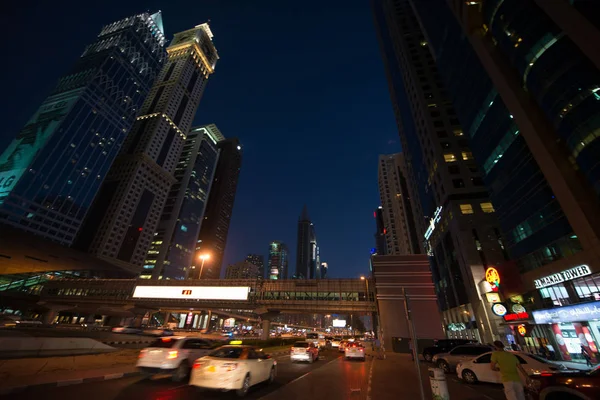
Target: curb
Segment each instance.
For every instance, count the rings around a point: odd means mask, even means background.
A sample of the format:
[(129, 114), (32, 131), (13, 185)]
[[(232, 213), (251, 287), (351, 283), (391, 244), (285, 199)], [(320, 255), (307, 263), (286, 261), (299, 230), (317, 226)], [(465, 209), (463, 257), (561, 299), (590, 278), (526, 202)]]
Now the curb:
[(31, 388), (50, 388), (67, 386), (100, 381), (124, 378), (140, 375), (141, 373), (137, 371), (131, 371), (133, 372), (105, 374), (93, 377), (79, 379), (61, 380), (52, 382), (37, 384), (15, 387), (0, 389), (0, 395), (5, 395), (19, 393)]

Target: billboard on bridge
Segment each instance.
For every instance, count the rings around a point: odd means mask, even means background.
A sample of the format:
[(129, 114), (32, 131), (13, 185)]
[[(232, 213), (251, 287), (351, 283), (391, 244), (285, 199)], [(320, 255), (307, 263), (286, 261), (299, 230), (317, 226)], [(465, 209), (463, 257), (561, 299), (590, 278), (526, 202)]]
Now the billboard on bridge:
[(247, 300), (250, 291), (250, 287), (233, 287), (211, 286), (136, 286), (133, 294), (133, 298), (159, 299), (180, 299), (203, 300)]
[(336, 319), (334, 319), (333, 322), (333, 327), (343, 328), (346, 327), (346, 320)]

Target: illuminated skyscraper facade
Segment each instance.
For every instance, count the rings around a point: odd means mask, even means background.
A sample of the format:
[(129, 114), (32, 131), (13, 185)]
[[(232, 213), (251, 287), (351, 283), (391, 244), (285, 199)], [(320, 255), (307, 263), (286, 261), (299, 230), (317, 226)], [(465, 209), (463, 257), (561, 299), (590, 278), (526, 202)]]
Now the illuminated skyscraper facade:
[(297, 239), (296, 268), (294, 279), (318, 279), (320, 276), (320, 257), (318, 244), (314, 226), (310, 219), (306, 205), (305, 204), (298, 222)]
[(214, 175), (219, 153), (217, 145), (224, 138), (215, 124), (194, 128), (188, 134), (174, 174), (177, 182), (172, 186), (162, 213), (158, 228), (154, 236), (140, 278), (151, 277), (155, 279), (184, 279), (188, 276), (190, 267), (193, 263), (193, 258), (196, 254), (196, 245), (202, 222), (211, 185)]
[(209, 77), (214, 71), (218, 56), (212, 41), (213, 36), (208, 24), (204, 23), (184, 32), (177, 33), (167, 49), (168, 59), (144, 104), (136, 121), (96, 200), (92, 211), (86, 221), (85, 231), (79, 241), (81, 246), (98, 257), (137, 271), (141, 271), (172, 185), (178, 182), (173, 175), (198, 106)]
[(286, 244), (278, 241), (272, 241), (269, 246), (268, 267), (268, 279), (274, 280), (277, 279), (288, 279), (289, 259), (289, 252)]
[(59, 83), (0, 157), (0, 221), (34, 233), (65, 245), (72, 245), (95, 198), (122, 146), (148, 93), (166, 58), (164, 47), (165, 42), (161, 12), (153, 14), (144, 13), (132, 16), (105, 26), (94, 42), (87, 47), (70, 72), (60, 79)]

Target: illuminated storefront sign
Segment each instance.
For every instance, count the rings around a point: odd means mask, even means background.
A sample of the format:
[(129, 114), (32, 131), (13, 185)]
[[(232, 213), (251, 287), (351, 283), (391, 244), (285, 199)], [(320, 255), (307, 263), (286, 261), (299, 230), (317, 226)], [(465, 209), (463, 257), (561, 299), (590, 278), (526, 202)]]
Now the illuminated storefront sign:
[(522, 312), (518, 313), (506, 314), (504, 316), (504, 320), (507, 321), (511, 321), (520, 320), (529, 319), (529, 314), (526, 312)]
[(496, 292), (498, 291), (498, 287), (500, 283), (500, 276), (498, 272), (495, 268), (491, 267), (486, 269), (485, 276), (486, 281), (490, 284), (492, 291)]
[(427, 240), (430, 238), (436, 227), (436, 224), (441, 220), (442, 206), (439, 206), (436, 210), (434, 214), (434, 217), (430, 219), (430, 223), (424, 235), (425, 239)]
[(574, 268), (569, 269), (555, 274), (534, 280), (535, 287), (538, 289), (550, 286), (567, 281), (569, 281), (581, 277), (589, 275), (592, 273), (588, 265), (581, 265)]
[(498, 293), (490, 292), (485, 294), (488, 302), (491, 303), (498, 303), (501, 301), (500, 296)]
[(525, 336), (527, 332), (525, 325), (519, 325), (517, 329), (519, 334), (522, 336)]
[(549, 324), (565, 322), (569, 322), (586, 321), (600, 318), (600, 302), (591, 302), (593, 303), (580, 304), (555, 308), (551, 309), (534, 311), (532, 313), (536, 324)]
[(447, 327), (449, 331), (461, 331), (466, 330), (466, 325), (463, 323), (449, 323)]
[(518, 314), (519, 313), (525, 313), (526, 311), (525, 307), (523, 305), (519, 304), (513, 304), (511, 309), (512, 309), (513, 312)]
[(196, 287), (172, 286), (136, 286), (132, 298), (172, 299), (214, 300), (247, 300), (250, 289), (250, 287), (235, 287), (201, 286)]
[(494, 303), (491, 309), (493, 313), (498, 316), (502, 316), (506, 315), (508, 311), (505, 305), (501, 303)]

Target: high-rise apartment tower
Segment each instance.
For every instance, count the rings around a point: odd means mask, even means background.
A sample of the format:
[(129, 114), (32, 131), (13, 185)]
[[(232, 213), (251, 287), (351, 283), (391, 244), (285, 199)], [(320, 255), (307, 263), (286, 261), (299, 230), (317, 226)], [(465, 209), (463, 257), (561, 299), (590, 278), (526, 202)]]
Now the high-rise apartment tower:
[(289, 252), (286, 244), (278, 241), (274, 241), (269, 244), (268, 273), (268, 278), (273, 280), (278, 279), (288, 279), (288, 274)]

